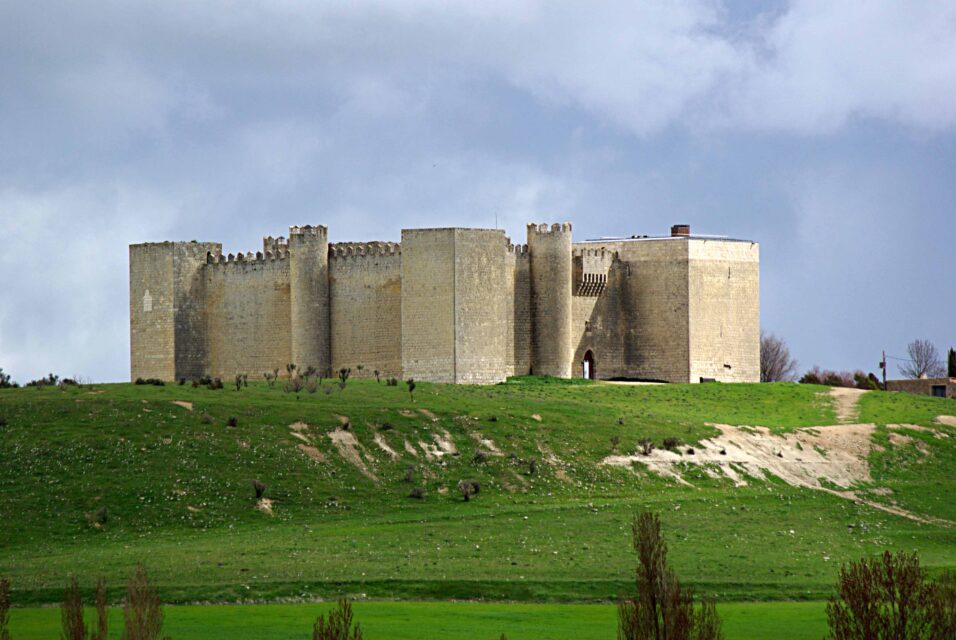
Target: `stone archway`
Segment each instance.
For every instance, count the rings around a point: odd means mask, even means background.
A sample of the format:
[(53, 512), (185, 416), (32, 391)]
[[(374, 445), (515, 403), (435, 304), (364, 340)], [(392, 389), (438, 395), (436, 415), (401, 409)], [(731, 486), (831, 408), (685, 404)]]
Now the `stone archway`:
[(594, 353), (589, 349), (585, 353), (582, 365), (583, 378), (588, 379), (596, 379)]

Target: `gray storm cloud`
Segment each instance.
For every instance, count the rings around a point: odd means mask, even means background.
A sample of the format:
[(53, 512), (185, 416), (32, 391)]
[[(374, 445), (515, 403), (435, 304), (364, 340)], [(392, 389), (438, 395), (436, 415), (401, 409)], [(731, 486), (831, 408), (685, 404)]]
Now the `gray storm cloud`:
[(901, 353), (913, 337), (932, 338), (941, 350), (955, 343), (956, 289), (944, 275), (954, 269), (956, 135), (956, 2), (785, 2), (766, 4), (703, 2), (589, 3), (522, 2), (442, 3), (429, 1), (325, 3), (304, 8), (295, 3), (59, 3), (39, 2), (0, 5), (0, 269), (0, 366), (21, 381), (52, 371), (118, 381), (128, 376), (126, 246), (131, 242), (168, 239), (222, 240), (227, 250), (245, 250), (294, 223), (326, 223), (334, 239), (397, 239), (401, 227), (499, 224), (519, 238), (526, 220), (573, 219), (577, 236), (663, 232), (672, 221), (690, 221), (701, 231), (753, 238), (763, 243), (762, 319), (764, 326), (786, 338), (803, 365), (872, 369), (880, 349)]

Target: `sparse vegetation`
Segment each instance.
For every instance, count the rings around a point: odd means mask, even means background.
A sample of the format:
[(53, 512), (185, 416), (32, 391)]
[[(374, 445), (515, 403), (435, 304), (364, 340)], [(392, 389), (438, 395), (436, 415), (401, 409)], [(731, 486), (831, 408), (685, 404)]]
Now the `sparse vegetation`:
[[(134, 384), (139, 385), (165, 386), (165, 383), (163, 380), (155, 378), (149, 378), (145, 379), (140, 377), (135, 380)], [(63, 383), (68, 383), (65, 379)]]
[(59, 381), (59, 376), (50, 372), (46, 377), (33, 380), (26, 383), (25, 387), (39, 387), (56, 386)]
[(761, 332), (760, 339), (760, 382), (771, 382), (792, 381), (796, 378), (798, 363), (791, 355), (788, 347), (785, 341), (773, 334)]
[(255, 479), (251, 482), (255, 492), (255, 498), (258, 500), (262, 499), (268, 487), (258, 479)]
[(952, 594), (946, 582), (937, 585), (930, 582), (915, 553), (909, 554), (901, 551), (895, 554), (885, 551), (881, 556), (868, 558), (846, 564), (840, 569), (837, 591), (826, 606), (830, 640), (868, 640), (872, 639), (927, 640), (946, 640), (956, 637), (956, 609)]
[(458, 489), (462, 496), (465, 502), (469, 502), (471, 498), (477, 495), (480, 491), (480, 483), (475, 480), (460, 480), (458, 484)]
[(234, 416), (231, 416), (227, 419), (226, 426), (229, 427), (233, 428), (238, 427), (238, 418)]
[(668, 436), (663, 439), (662, 444), (663, 448), (669, 451), (676, 452), (681, 443), (680, 439), (672, 436)]
[(424, 499), (425, 493), (423, 488), (419, 486), (412, 489), (408, 497), (415, 499), (420, 500)]
[(87, 628), (84, 618), (85, 611), (79, 582), (76, 576), (72, 576), (69, 580), (65, 592), (64, 599), (61, 605), (61, 624), (63, 640), (106, 640), (108, 629), (108, 616), (105, 581), (101, 579), (96, 584), (94, 600), (96, 612), (96, 623), (91, 625)]
[(636, 594), (623, 598), (618, 607), (619, 630), (618, 635), (619, 640), (719, 640), (723, 637), (720, 620), (712, 601), (706, 601), (695, 609), (693, 599), (693, 590), (682, 585), (667, 560), (667, 547), (661, 535), (661, 525), (658, 515), (643, 511), (632, 523), (633, 547), (638, 556), (639, 562), (636, 573)]
[(0, 577), (0, 640), (10, 640), (9, 627), (9, 613), (11, 604), (10, 597), (10, 581), (4, 577)]
[(945, 370), (936, 347), (929, 340), (917, 339), (910, 343), (907, 348), (909, 360), (900, 366), (900, 373), (907, 378), (936, 377), (942, 377)]
[(161, 637), (164, 619), (164, 614), (158, 593), (155, 588), (150, 585), (146, 570), (142, 565), (138, 565), (128, 583), (126, 597), (123, 604), (124, 629), (122, 635), (122, 640), (157, 640)]
[(362, 640), (362, 634), (358, 622), (353, 626), (353, 615), (351, 605), (345, 598), (339, 600), (335, 609), (329, 611), (327, 621), (324, 615), (320, 615), (315, 622), (313, 630), (313, 640)]
[(639, 450), (642, 455), (646, 456), (650, 455), (654, 448), (653, 442), (650, 438), (644, 437), (639, 440), (638, 443)]
[(16, 388), (19, 386), (16, 382), (12, 381), (11, 376), (5, 373), (1, 367), (0, 369), (0, 389), (12, 388)]

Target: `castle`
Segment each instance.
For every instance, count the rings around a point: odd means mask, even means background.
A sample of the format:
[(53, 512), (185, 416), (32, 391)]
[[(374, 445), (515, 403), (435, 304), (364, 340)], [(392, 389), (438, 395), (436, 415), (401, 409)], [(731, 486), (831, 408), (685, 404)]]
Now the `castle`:
[(400, 242), (329, 243), (326, 226), (291, 227), (288, 239), (265, 237), (261, 252), (225, 256), (219, 243), (167, 242), (130, 245), (131, 378), (192, 379), (207, 376), (230, 378), (241, 372), (255, 378), (291, 363), (324, 371), (350, 367), (354, 376), (374, 375), (449, 383), (497, 383), (512, 375), (537, 374), (563, 377), (617, 378), (676, 382), (721, 381), (748, 382), (759, 381), (759, 247), (755, 242), (691, 235), (689, 225), (675, 225), (666, 237), (641, 236), (572, 242), (571, 224), (528, 224), (526, 245), (513, 245), (502, 230), (459, 228), (405, 229)]

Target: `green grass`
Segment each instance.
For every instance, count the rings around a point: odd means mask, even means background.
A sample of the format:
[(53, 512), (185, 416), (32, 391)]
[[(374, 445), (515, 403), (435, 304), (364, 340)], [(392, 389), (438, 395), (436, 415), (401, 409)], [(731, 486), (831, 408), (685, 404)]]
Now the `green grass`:
[[(503, 632), (512, 640), (605, 640), (616, 637), (616, 611), (613, 605), (566, 605), (418, 602), (358, 602), (352, 607), (366, 639), (413, 640), (474, 640), (483, 638), (497, 640)], [(241, 605), (167, 607), (164, 631), (177, 640), (203, 640), (214, 637), (236, 640), (275, 640), (308, 637), (314, 618), (330, 609), (331, 604)], [(723, 603), (720, 608), (726, 640), (819, 640), (826, 632), (824, 605), (820, 602), (781, 602), (777, 603)], [(11, 635), (18, 640), (47, 640), (58, 635), (60, 621), (57, 608), (14, 609), (11, 622)], [(122, 619), (119, 609), (111, 612), (111, 638), (118, 638)]]
[[(167, 602), (256, 602), (363, 594), (371, 598), (537, 602), (607, 602), (630, 587), (635, 559), (630, 549), (630, 520), (642, 508), (661, 512), (672, 563), (684, 581), (718, 600), (820, 600), (830, 593), (840, 563), (886, 549), (916, 549), (932, 571), (956, 567), (956, 528), (912, 521), (821, 492), (794, 488), (776, 480), (753, 480), (744, 488), (690, 471), (691, 488), (642, 471), (599, 466), (618, 436), (618, 452), (633, 452), (639, 438), (677, 437), (689, 444), (717, 433), (708, 423), (767, 426), (775, 433), (836, 422), (825, 388), (795, 384), (624, 386), (528, 378), (490, 387), (420, 384), (413, 403), (406, 390), (356, 379), (343, 391), (295, 396), (258, 382), (241, 391), (169, 386), (98, 385), (90, 388), (0, 390), (0, 417), (7, 419), (0, 440), (0, 574), (12, 578), (16, 604), (58, 602), (68, 575), (76, 573), (88, 583), (104, 575), (115, 600), (135, 563), (145, 563)], [(920, 514), (956, 520), (952, 491), (956, 486), (956, 429), (940, 428), (950, 439), (917, 432), (909, 446), (892, 445), (883, 426), (876, 437), (886, 448), (871, 455), (873, 487), (891, 488), (892, 496), (871, 496)], [(954, 401), (871, 392), (860, 403), (861, 420), (932, 425), (936, 415), (956, 413)], [(338, 415), (348, 417), (374, 482), (341, 457), (325, 434), (339, 425)], [(418, 445), (448, 430), (461, 454), (426, 462)], [(311, 426), (305, 433), (327, 458), (317, 463), (302, 452), (288, 426), (300, 420)], [(265, 482), (275, 507), (272, 517), (256, 509), (251, 479)], [(455, 484), (464, 477), (481, 480), (481, 495), (467, 504), (455, 494)], [(492, 439), (503, 454), (480, 464), (472, 460), (479, 436)], [(403, 474), (410, 463), (427, 497), (411, 500)], [(105, 505), (110, 518), (103, 528), (92, 527), (85, 516)], [(400, 456), (394, 461), (373, 442), (377, 434)], [(404, 451), (405, 439), (420, 452), (417, 458)], [(538, 460), (538, 474), (527, 474), (530, 458)], [(173, 400), (193, 402), (192, 412), (174, 404)], [(237, 417), (238, 427), (226, 427), (228, 417)]]

